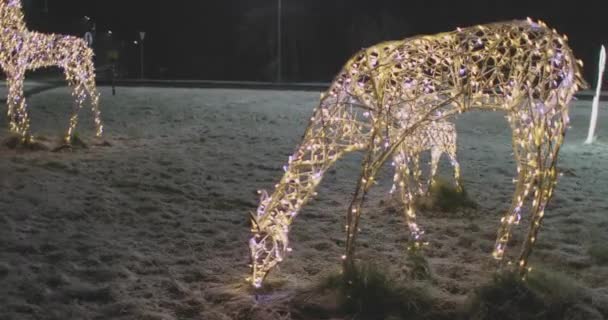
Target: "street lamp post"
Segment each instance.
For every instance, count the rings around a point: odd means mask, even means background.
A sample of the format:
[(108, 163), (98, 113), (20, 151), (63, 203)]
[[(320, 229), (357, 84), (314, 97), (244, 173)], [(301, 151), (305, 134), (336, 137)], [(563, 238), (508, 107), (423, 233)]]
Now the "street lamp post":
[(140, 64), (141, 62), (140, 69), (140, 78), (143, 79), (144, 79), (144, 44), (145, 32), (141, 31), (140, 33), (139, 31), (140, 39)]
[(282, 0), (277, 0), (278, 9), (277, 30), (277, 82), (281, 82), (283, 80), (281, 79), (282, 73), (282, 22), (281, 24), (282, 16)]

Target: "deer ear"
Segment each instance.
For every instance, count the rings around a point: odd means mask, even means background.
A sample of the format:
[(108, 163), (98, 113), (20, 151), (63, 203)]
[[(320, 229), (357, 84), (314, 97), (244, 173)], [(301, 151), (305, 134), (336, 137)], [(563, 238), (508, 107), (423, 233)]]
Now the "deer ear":
[(254, 213), (250, 211), (249, 213), (252, 226), (255, 230), (259, 230), (259, 225), (257, 219), (257, 218), (254, 214)]
[(263, 190), (260, 191), (260, 200), (263, 201), (267, 199), (269, 197), (267, 191), (263, 189)]

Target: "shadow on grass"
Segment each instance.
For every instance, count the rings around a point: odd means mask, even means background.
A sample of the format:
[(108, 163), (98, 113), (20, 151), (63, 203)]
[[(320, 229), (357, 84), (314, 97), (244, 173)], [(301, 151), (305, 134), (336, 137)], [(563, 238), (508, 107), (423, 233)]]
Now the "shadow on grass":
[(28, 139), (24, 141), (22, 139), (19, 135), (13, 134), (7, 137), (2, 140), (2, 145), (8, 148), (13, 150), (28, 151), (48, 151), (50, 148), (47, 141), (44, 137), (37, 138), (32, 140)]

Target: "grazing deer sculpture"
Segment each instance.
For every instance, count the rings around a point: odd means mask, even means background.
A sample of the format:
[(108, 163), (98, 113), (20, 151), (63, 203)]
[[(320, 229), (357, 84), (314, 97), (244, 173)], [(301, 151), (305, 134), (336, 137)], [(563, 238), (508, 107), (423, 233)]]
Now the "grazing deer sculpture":
[(96, 127), (96, 136), (101, 136), (103, 127), (100, 119), (99, 98), (95, 83), (95, 73), (93, 61), (93, 53), (84, 40), (76, 37), (51, 34), (44, 34), (28, 30), (24, 21), (24, 17), (21, 0), (0, 0), (0, 65), (7, 76), (8, 92), (8, 117), (10, 131), (19, 135), (23, 142), (31, 141), (30, 128), (30, 122), (23, 90), (26, 71), (44, 67), (57, 66), (63, 69), (68, 83), (73, 89), (73, 95), (76, 99), (65, 140), (68, 145), (71, 141), (78, 119), (78, 113), (87, 98), (90, 98)]
[(313, 195), (323, 175), (334, 162), (347, 153), (358, 150), (365, 152), (359, 179), (347, 213), (345, 267), (352, 266), (362, 203), (380, 167), (392, 156), (396, 164), (397, 180), (405, 203), (405, 218), (415, 246), (421, 244), (423, 231), (418, 225), (412, 202), (414, 191), (407, 151), (412, 143), (405, 143), (417, 130), (457, 114), (475, 109), (504, 111), (512, 130), (513, 147), (517, 168), (516, 188), (510, 207), (501, 219), (493, 254), (495, 259), (503, 259), (513, 224), (518, 224), (524, 209), (529, 211), (530, 227), (517, 264), (520, 275), (525, 276), (529, 257), (543, 219), (546, 206), (552, 195), (557, 180), (556, 161), (568, 124), (568, 105), (575, 92), (586, 85), (580, 74), (579, 65), (567, 43), (567, 39), (541, 22), (535, 22), (528, 20), (504, 22), (475, 26), (430, 36), (421, 36), (381, 43), (360, 51), (351, 58), (336, 77), (316, 108), (300, 144), (289, 160), (285, 173), (271, 195), (263, 195), (256, 213), (252, 213), (252, 237), (249, 243), (252, 262), (252, 285), (259, 287), (268, 273), (290, 251), (288, 237), (290, 225), (302, 207)]
[[(416, 194), (421, 195), (425, 194), (429, 192), (429, 187), (434, 184), (440, 158), (444, 153), (449, 157), (454, 170), (454, 180), (457, 191), (462, 191), (462, 187), (460, 184), (460, 166), (457, 160), (457, 132), (454, 124), (445, 120), (438, 120), (419, 127), (404, 139), (401, 146), (393, 157), (394, 160), (392, 165), (401, 169), (395, 171), (393, 188), (391, 190), (392, 194), (400, 183), (405, 183), (401, 174), (411, 175), (416, 186), (417, 190)], [(430, 176), (426, 185), (422, 180), (419, 159), (421, 153), (426, 151), (431, 151), (431, 161)], [(404, 203), (409, 203), (409, 201), (404, 200)], [(402, 192), (401, 196), (406, 196)]]

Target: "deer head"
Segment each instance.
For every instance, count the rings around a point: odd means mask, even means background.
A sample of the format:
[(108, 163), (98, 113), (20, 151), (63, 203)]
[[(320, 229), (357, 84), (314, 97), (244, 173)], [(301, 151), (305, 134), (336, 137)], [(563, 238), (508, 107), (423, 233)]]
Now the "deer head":
[(25, 25), (23, 21), (23, 14), (21, 0), (0, 0), (0, 25), (5, 29), (25, 29)]
[(256, 213), (250, 212), (250, 216), (253, 236), (249, 242), (251, 257), (251, 262), (252, 274), (250, 281), (256, 288), (260, 287), (268, 273), (278, 262), (282, 261), (285, 252), (290, 250), (288, 247), (288, 229), (287, 224), (281, 222), (279, 217), (273, 216), (273, 213), (267, 211), (269, 203), (273, 200), (268, 195), (266, 191), (260, 191), (261, 196), (259, 205)]

